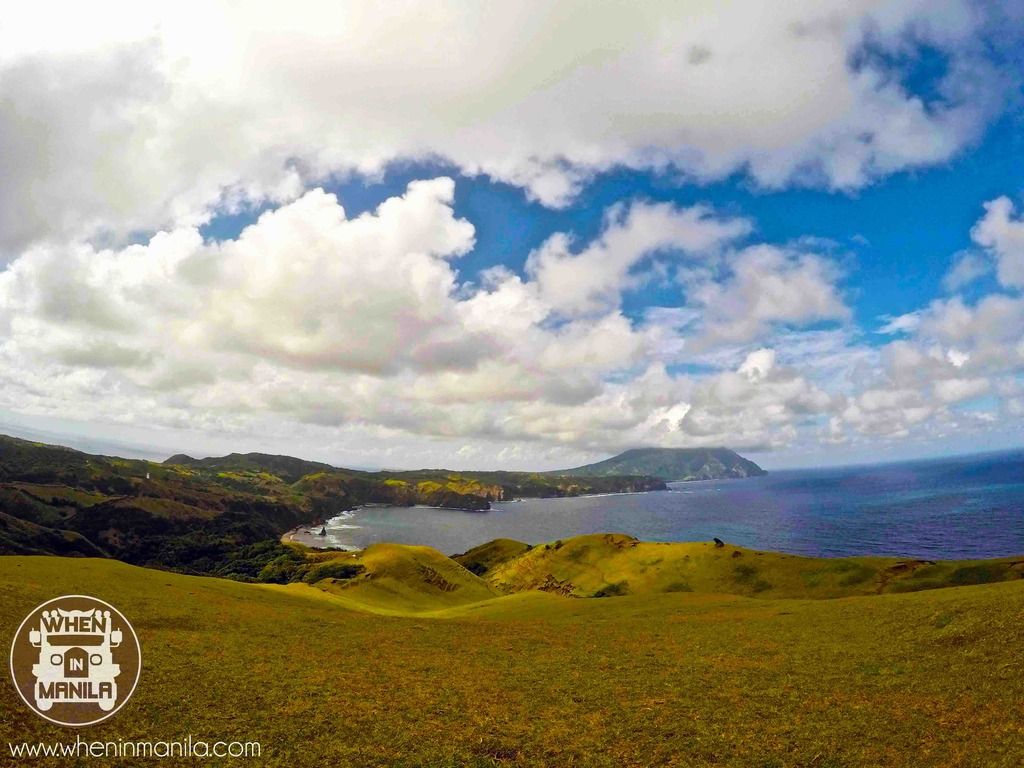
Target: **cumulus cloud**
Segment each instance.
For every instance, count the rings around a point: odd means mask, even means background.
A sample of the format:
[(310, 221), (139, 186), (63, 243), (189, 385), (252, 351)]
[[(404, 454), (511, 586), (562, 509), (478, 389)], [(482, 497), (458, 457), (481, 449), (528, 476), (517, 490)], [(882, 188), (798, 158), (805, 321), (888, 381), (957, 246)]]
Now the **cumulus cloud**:
[(694, 386), (687, 411), (679, 423), (679, 431), (686, 436), (688, 444), (731, 444), (735, 439), (746, 445), (764, 449), (783, 446), (793, 441), (801, 427), (816, 424), (821, 416), (830, 412), (834, 406), (833, 398), (795, 370), (776, 365), (774, 350), (760, 349), (750, 353), (736, 371), (726, 371), (702, 380)]
[(722, 219), (714, 216), (710, 209), (699, 205), (684, 210), (668, 204), (650, 204), (638, 203), (627, 208), (617, 207), (608, 213), (603, 234), (578, 253), (572, 253), (570, 238), (563, 234), (554, 235), (529, 257), (526, 267), (528, 273), (536, 282), (544, 300), (567, 315), (597, 312), (617, 305), (621, 292), (636, 276), (630, 274), (644, 259), (660, 252), (677, 252), (690, 257), (706, 253), (749, 232), (751, 223), (741, 219)]
[[(105, 248), (85, 242), (33, 245), (0, 273), (0, 408), (53, 417), (112, 420), (131, 425), (217, 434), (269, 435), (285, 446), (299, 439), (385, 465), (421, 463), (439, 454), (488, 466), (497, 461), (523, 467), (560, 464), (566, 455), (586, 460), (614, 449), (643, 444), (674, 446), (717, 445), (766, 450), (789, 445), (899, 439), (993, 428), (985, 414), (1017, 419), (1024, 397), (1017, 380), (1024, 369), (1024, 297), (1010, 293), (944, 298), (885, 324), (898, 338), (877, 347), (851, 324), (841, 291), (842, 273), (832, 258), (808, 251), (813, 241), (787, 246), (742, 242), (753, 237), (751, 222), (698, 205), (687, 208), (636, 202), (614, 206), (590, 242), (559, 233), (528, 258), (521, 274), (500, 266), (468, 281), (459, 273), (460, 260), (476, 246), (473, 223), (455, 215), (452, 179), (418, 180), (368, 213), (350, 217), (337, 197), (316, 188), (264, 214), (232, 240), (206, 241), (194, 225), (155, 234), (147, 243)], [(656, 261), (678, 274), (678, 302), (630, 319), (622, 310), (622, 298)], [(566, 260), (588, 278), (577, 283), (559, 276)]]
[(972, 305), (958, 297), (945, 301), (933, 302), (922, 316), (920, 335), (968, 354), (976, 365), (991, 365), (1001, 368), (1016, 366), (1022, 360), (1020, 344), (1024, 337), (1024, 298), (991, 293)]
[(861, 434), (874, 437), (903, 438), (913, 434), (931, 436), (991, 428), (992, 420), (986, 411), (968, 410), (959, 407), (986, 397), (995, 397), (1008, 418), (1015, 418), (1013, 411), (1017, 380), (1024, 367), (1024, 299), (997, 293), (984, 296), (971, 305), (959, 297), (936, 301), (913, 314), (913, 322), (905, 324), (903, 337), (882, 347), (878, 363), (865, 372), (856, 390), (849, 394), (833, 426), (841, 434), (846, 426)]
[[(0, 34), (0, 160), (5, 170), (0, 186), (0, 246), (9, 256), (34, 241), (79, 236), (120, 238), (134, 232), (195, 225), (218, 212), (256, 201), (287, 202), (331, 174), (378, 173), (396, 159), (442, 159), (468, 174), (482, 174), (520, 186), (547, 206), (565, 205), (594, 174), (615, 167), (666, 171), (705, 181), (743, 170), (759, 185), (813, 184), (832, 189), (855, 189), (886, 173), (946, 161), (977, 136), (1011, 84), (987, 61), (986, 32), (997, 20), (965, 0), (930, 3), (801, 0), (769, 8), (757, 0), (715, 4), (650, 3), (641, 14), (629, 3), (537, 2), (481, 7), (463, 3), (410, 2), (391, 15), (372, 4), (311, 2), (255, 8), (232, 3), (177, 3), (158, 13), (141, 5), (32, 3), (8, 14)], [(906, 54), (924, 46), (946, 59), (945, 73), (921, 96), (907, 85)]]
[(973, 399), (982, 395), (989, 391), (991, 385), (989, 381), (983, 378), (964, 379), (960, 378), (954, 378), (935, 382), (935, 394), (943, 402), (950, 403)]
[[(263, 215), (232, 240), (205, 241), (195, 227), (180, 227), (126, 248), (37, 245), (0, 272), (0, 323), (6, 332), (0, 350), (0, 406), (57, 417), (106, 418), (163, 428), (287, 434), (295, 429), (328, 429), (382, 447), (387, 436), (405, 443), (466, 440), (477, 446), (562, 445), (583, 453), (645, 443), (766, 447), (782, 445), (835, 406), (833, 398), (766, 347), (719, 366), (711, 377), (673, 373), (657, 359), (667, 331), (655, 323), (631, 321), (619, 309), (618, 296), (631, 285), (631, 269), (654, 253), (671, 252), (685, 261), (726, 258), (719, 249), (750, 230), (748, 221), (718, 216), (707, 207), (678, 208), (638, 203), (609, 211), (603, 232), (568, 256), (600, 276), (577, 290), (556, 280), (559, 264), (535, 253), (523, 275), (501, 267), (486, 272), (474, 285), (459, 278), (458, 259), (474, 247), (474, 227), (454, 214), (451, 179), (413, 181), (404, 193), (357, 217), (349, 217), (337, 197), (316, 189)], [(741, 275), (752, 258), (768, 287), (775, 267), (794, 293), (824, 274), (824, 266), (800, 256), (743, 249), (731, 263)], [(817, 299), (785, 316), (792, 322), (814, 317), (831, 304)], [(781, 318), (771, 301), (759, 316), (767, 324)]]
[[(877, 361), (864, 365), (856, 375), (849, 377), (842, 407), (830, 420), (824, 439), (831, 441), (849, 440), (848, 430), (870, 437), (903, 438), (913, 435), (933, 436), (991, 429), (999, 413), (1005, 425), (1021, 417), (1020, 377), (1024, 371), (1024, 299), (1017, 290), (1024, 285), (1024, 228), (1009, 198), (1000, 197), (985, 204), (985, 213), (971, 230), (971, 238), (991, 255), (991, 262), (973, 252), (958, 255), (944, 282), (947, 290), (957, 290), (988, 272), (994, 266), (1001, 288), (970, 301), (959, 295), (933, 301), (926, 306), (897, 317), (886, 316), (877, 333), (900, 337), (880, 348)], [(983, 411), (977, 404), (988, 403)]]
[(1024, 288), (1024, 220), (1017, 216), (1012, 201), (1004, 196), (985, 203), (985, 215), (975, 226), (971, 232), (972, 239), (980, 245), (990, 249), (996, 259), (998, 280), (1006, 287)]
[[(472, 365), (474, 352), (464, 346), (470, 339), (450, 339), (449, 330), (456, 322), (452, 300), (456, 277), (446, 261), (473, 247), (473, 225), (455, 218), (450, 206), (454, 188), (450, 179), (412, 183), (404, 196), (386, 201), (373, 215), (348, 220), (334, 196), (318, 190), (263, 216), (235, 240), (206, 244), (194, 228), (158, 234), (148, 244), (98, 251), (86, 244), (70, 248), (40, 247), (29, 251), (0, 276), (0, 301), (11, 336), (8, 344), (22, 346), (26, 354), (60, 354), (82, 336), (106, 342), (103, 346), (74, 345), (79, 364), (101, 367), (171, 362), (204, 351), (273, 361), (295, 368), (332, 368), (372, 372), (414, 364), (424, 369)], [(125, 352), (120, 357), (109, 354), (114, 342)]]
[(753, 341), (775, 326), (804, 325), (826, 320), (843, 320), (849, 317), (849, 312), (838, 291), (837, 284), (840, 274), (836, 265), (829, 259), (816, 255), (770, 245), (761, 244), (748, 247), (728, 256), (725, 262), (726, 277), (720, 280), (714, 272), (702, 270), (683, 273), (682, 280), (688, 303), (701, 311), (701, 332), (693, 339), (692, 348), (699, 350), (715, 343), (744, 343)]

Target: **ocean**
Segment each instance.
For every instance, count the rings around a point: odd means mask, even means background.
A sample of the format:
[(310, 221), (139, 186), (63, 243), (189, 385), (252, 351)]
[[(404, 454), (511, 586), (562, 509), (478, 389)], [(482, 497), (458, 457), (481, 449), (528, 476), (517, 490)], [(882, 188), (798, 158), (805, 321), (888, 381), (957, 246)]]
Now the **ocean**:
[(651, 541), (696, 541), (717, 538), (746, 547), (814, 556), (889, 555), (927, 559), (963, 559), (1024, 555), (1024, 450), (1014, 452), (870, 466), (777, 471), (761, 477), (737, 480), (672, 483), (668, 491), (556, 499), (530, 499), (495, 504), (490, 512), (476, 513), (420, 507), (367, 506), (329, 520), (325, 537), (300, 533), (296, 539), (315, 546), (335, 546), (358, 549), (379, 541), (429, 545), (451, 555), (501, 536), (535, 544), (586, 533), (620, 532)]

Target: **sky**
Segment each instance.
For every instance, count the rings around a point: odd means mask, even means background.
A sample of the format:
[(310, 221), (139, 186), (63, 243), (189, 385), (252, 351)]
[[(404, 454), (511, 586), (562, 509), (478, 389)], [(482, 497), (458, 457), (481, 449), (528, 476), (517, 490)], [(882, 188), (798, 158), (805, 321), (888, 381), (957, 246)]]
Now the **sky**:
[(103, 452), (156, 458), (247, 451), (286, 453), (348, 466), (549, 469), (583, 464), (634, 446), (728, 446), (771, 468), (857, 463), (1005, 449), (1024, 445), (1024, 11), (1009, 3), (857, 0), (733, 1), (473, 4), (409, 1), (393, 3), (180, 3), (157, 11), (142, 4), (30, 4), (0, 22), (0, 431)]

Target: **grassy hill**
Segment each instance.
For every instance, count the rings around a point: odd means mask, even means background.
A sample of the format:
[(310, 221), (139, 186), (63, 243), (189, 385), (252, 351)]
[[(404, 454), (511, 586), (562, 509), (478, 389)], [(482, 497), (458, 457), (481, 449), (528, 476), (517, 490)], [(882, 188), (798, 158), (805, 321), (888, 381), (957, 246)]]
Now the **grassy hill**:
[[(910, 592), (1024, 579), (1024, 556), (975, 561), (930, 561), (884, 557), (813, 558), (704, 542), (675, 543), (642, 542), (623, 534), (590, 534), (534, 546), (502, 538), (449, 558), (428, 547), (377, 544), (362, 552), (312, 552), (296, 545), (288, 565), (297, 571), (280, 582), (300, 581), (358, 601), (363, 607), (428, 612), (507, 595), (539, 590), (567, 597), (603, 598), (672, 593), (730, 594), (762, 599), (824, 599)], [(344, 568), (345, 573), (329, 574), (330, 567)]]
[[(830, 598), (923, 590), (1024, 578), (1024, 556), (980, 561), (929, 561), (883, 557), (813, 558), (704, 542), (682, 543), (642, 542), (623, 534), (590, 534), (534, 547), (515, 553), (510, 543), (502, 544), (505, 557), (491, 557), (488, 567), (474, 569), (489, 583), (504, 593), (538, 588), (578, 597), (604, 597), (671, 592), (729, 593), (762, 598)], [(459, 557), (463, 562), (483, 562), (474, 556), (494, 543)]]
[[(7, 639), (27, 610), (57, 593), (87, 593), (112, 602), (131, 619), (142, 642), (144, 668), (137, 692), (122, 712), (82, 734), (89, 739), (186, 737), (260, 740), (264, 756), (250, 764), (277, 766), (653, 766), (992, 766), (1018, 766), (1024, 759), (1024, 741), (1018, 713), (1024, 685), (1017, 656), (1024, 638), (1024, 581), (824, 600), (684, 592), (637, 594), (611, 599), (574, 599), (535, 590), (413, 614), (393, 608), (389, 616), (357, 608), (350, 596), (305, 585), (255, 585), (141, 569), (110, 560), (3, 556), (0, 560), (0, 633)], [(0, 740), (72, 739), (75, 734), (45, 722), (23, 706), (10, 685), (0, 689)], [(422, 565), (435, 566), (434, 555), (397, 549), (366, 550), (366, 566), (379, 567), (400, 585)], [(391, 571), (396, 562), (413, 570)]]
[(373, 545), (360, 553), (347, 553), (338, 557), (324, 556), (324, 572), (330, 574), (330, 563), (342, 563), (354, 569), (351, 573), (317, 580), (318, 572), (305, 581), (315, 583), (317, 587), (340, 598), (348, 605), (366, 610), (387, 613), (416, 613), (440, 610), (497, 598), (502, 593), (452, 559), (429, 547), (400, 545), (383, 543)]
[(114, 557), (135, 563), (252, 579), (280, 546), (276, 540), (282, 531), (309, 518), (310, 510), (302, 498), (274, 475), (259, 471), (229, 472), (209, 471), (193, 467), (91, 455), (70, 449), (0, 436), (0, 553), (43, 554), (75, 554)]
[(761, 467), (731, 450), (723, 448), (665, 449), (661, 448), (641, 448), (629, 450), (603, 461), (553, 473), (562, 476), (599, 476), (646, 475), (656, 477), (667, 482), (697, 480), (743, 478), (767, 474)]

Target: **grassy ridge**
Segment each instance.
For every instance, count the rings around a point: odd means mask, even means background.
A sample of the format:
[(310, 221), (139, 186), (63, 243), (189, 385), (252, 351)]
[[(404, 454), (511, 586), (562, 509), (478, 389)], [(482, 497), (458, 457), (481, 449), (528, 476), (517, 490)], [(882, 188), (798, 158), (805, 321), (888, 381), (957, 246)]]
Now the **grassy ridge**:
[[(1019, 579), (1024, 577), (1024, 557), (974, 561), (929, 561), (882, 557), (814, 558), (748, 549), (729, 545), (719, 547), (710, 542), (680, 543), (641, 542), (624, 534), (594, 534), (553, 542), (513, 554), (514, 550), (508, 542), (502, 547), (507, 557), (493, 557), (490, 567), (476, 570), (498, 589), (506, 592), (540, 588), (578, 597), (605, 597), (636, 593), (677, 592), (727, 593), (761, 597), (827, 598), (929, 589)], [(464, 565), (474, 560), (475, 551), (461, 557)]]
[(493, 599), (502, 594), (483, 580), (468, 571), (452, 559), (429, 547), (411, 546), (382, 543), (373, 545), (361, 552), (324, 560), (324, 564), (343, 563), (353, 569), (350, 574), (317, 580), (316, 573), (306, 581), (314, 583), (320, 588), (343, 599), (349, 605), (366, 610), (391, 613), (415, 613), (438, 610)]
[[(1024, 582), (830, 600), (768, 599), (680, 592), (586, 601), (533, 591), (471, 603), (426, 616), (384, 616), (353, 609), (345, 596), (299, 584), (280, 586), (254, 585), (140, 569), (110, 560), (6, 557), (0, 559), (0, 635), (8, 639), (25, 612), (55, 594), (82, 592), (110, 601), (130, 617), (142, 641), (144, 670), (134, 699), (111, 721), (87, 730), (89, 739), (205, 737), (262, 741), (265, 758), (252, 764), (280, 766), (761, 766), (1019, 766), (1024, 759), (1024, 735), (1018, 714), (1024, 686), (1017, 655), (1024, 638)], [(27, 711), (9, 685), (0, 690), (0, 741), (74, 737)]]
[[(271, 564), (260, 580), (311, 584), (350, 600), (354, 606), (387, 611), (432, 612), (522, 592), (541, 591), (568, 597), (604, 598), (671, 593), (729, 594), (764, 599), (782, 598), (823, 599), (919, 591), (956, 586), (1014, 581), (1024, 578), (1024, 557), (971, 561), (927, 561), (877, 557), (813, 558), (747, 549), (708, 542), (676, 543), (641, 542), (623, 534), (591, 534), (535, 546), (501, 538), (450, 558), (430, 548), (378, 543), (362, 552), (316, 552), (294, 544), (287, 562)], [(269, 568), (290, 568), (281, 578), (271, 578)]]
[(623, 534), (591, 534), (534, 546), (508, 539), (497, 539), (450, 558), (428, 547), (378, 543), (361, 552), (319, 551), (291, 543), (287, 554), (268, 564), (258, 576), (261, 582), (310, 584), (343, 598), (353, 607), (388, 613), (432, 613), (508, 595), (532, 591), (547, 592), (566, 597), (604, 598), (671, 593), (729, 594), (757, 598), (824, 599), (908, 592), (1024, 579), (1024, 556), (975, 561), (929, 561), (883, 557), (815, 558), (753, 550), (708, 542), (674, 543), (642, 542)]

